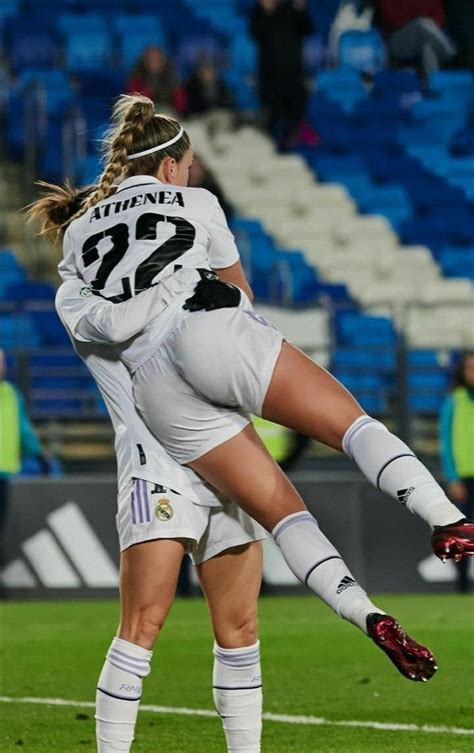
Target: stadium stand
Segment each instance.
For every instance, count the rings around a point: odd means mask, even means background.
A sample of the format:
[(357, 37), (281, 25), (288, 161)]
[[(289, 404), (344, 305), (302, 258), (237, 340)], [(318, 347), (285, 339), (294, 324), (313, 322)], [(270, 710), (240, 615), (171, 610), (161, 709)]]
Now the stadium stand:
[[(389, 413), (395, 402), (400, 349), (407, 349), (407, 401), (412, 412), (430, 415), (436, 413), (446, 389), (446, 374), (458, 349), (474, 345), (474, 91), (472, 71), (461, 70), (436, 71), (424, 84), (414, 71), (385, 69), (384, 47), (377, 32), (348, 31), (339, 38), (338, 68), (327, 68), (327, 35), (339, 3), (335, 0), (314, 0), (309, 3), (318, 33), (307, 42), (305, 56), (312, 89), (308, 109), (309, 121), (322, 137), (319, 147), (295, 146), (289, 154), (278, 154), (271, 140), (254, 125), (257, 111), (255, 47), (246, 29), (250, 0), (177, 0), (160, 2), (159, 11), (150, 0), (45, 1), (40, 15), (33, 1), (7, 0), (0, 11), (1, 46), (11, 65), (6, 80), (7, 115), (4, 126), (6, 149), (1, 172), (20, 162), (27, 175), (57, 181), (67, 175), (82, 186), (94, 180), (100, 169), (95, 146), (107, 120), (110, 101), (124, 89), (128, 71), (142, 48), (153, 41), (171, 55), (181, 76), (186, 77), (203, 52), (219, 65), (246, 123), (237, 130), (214, 132), (203, 119), (186, 124), (198, 153), (212, 171), (237, 212), (232, 224), (246, 269), (260, 304), (287, 306), (287, 314), (271, 315), (287, 333), (298, 331), (302, 320), (302, 346), (320, 355), (331, 348), (334, 374), (350, 387), (369, 412)], [(26, 349), (31, 356), (19, 359), (23, 385), (28, 374), (33, 417), (102, 417), (103, 406), (93, 384), (74, 355), (53, 311), (53, 288), (37, 283), (9, 247), (36, 249), (10, 205), (0, 209), (6, 221), (5, 248), (0, 251), (0, 343), (10, 352)], [(325, 312), (310, 339), (315, 306)], [(37, 350), (52, 349), (51, 361), (42, 364)]]

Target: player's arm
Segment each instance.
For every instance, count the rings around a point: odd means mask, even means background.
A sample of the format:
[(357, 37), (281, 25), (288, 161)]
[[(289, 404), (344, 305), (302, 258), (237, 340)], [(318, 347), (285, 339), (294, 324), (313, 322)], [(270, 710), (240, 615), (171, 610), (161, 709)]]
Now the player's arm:
[(79, 341), (106, 344), (116, 344), (124, 342), (139, 334), (160, 312), (164, 304), (160, 302), (161, 294), (156, 286), (125, 302), (114, 303), (93, 294), (89, 287), (81, 280), (77, 278), (64, 282), (57, 291), (55, 305), (59, 316), (72, 337)]
[(223, 211), (216, 198), (209, 221), (209, 232), (210, 236), (209, 257), (211, 267), (222, 281), (231, 283), (237, 286), (246, 293), (250, 300), (253, 300), (253, 293), (244, 273), (240, 260), (239, 254), (234, 237), (229, 228)]
[(213, 269), (223, 282), (231, 283), (237, 286), (244, 291), (250, 300), (251, 302), (253, 299), (253, 292), (248, 282), (240, 260), (228, 267), (220, 269)]

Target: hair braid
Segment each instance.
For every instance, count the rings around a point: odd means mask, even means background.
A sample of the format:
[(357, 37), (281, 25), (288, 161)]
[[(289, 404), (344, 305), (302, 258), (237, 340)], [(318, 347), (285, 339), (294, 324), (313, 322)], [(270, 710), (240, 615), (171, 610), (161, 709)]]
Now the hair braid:
[(156, 115), (154, 104), (149, 98), (137, 94), (120, 96), (113, 109), (111, 126), (105, 136), (102, 146), (102, 156), (104, 167), (96, 185), (78, 190), (67, 184), (63, 187), (43, 184), (50, 191), (31, 205), (28, 209), (29, 216), (40, 225), (40, 232), (47, 234), (56, 241), (61, 237), (71, 222), (84, 214), (88, 209), (112, 195), (119, 180), (134, 175), (155, 175), (163, 159), (170, 157), (179, 162), (190, 147), (190, 140), (185, 131), (177, 142), (164, 150), (149, 154), (130, 161), (128, 155), (148, 149), (170, 140), (178, 133), (181, 124), (173, 118), (165, 115)]

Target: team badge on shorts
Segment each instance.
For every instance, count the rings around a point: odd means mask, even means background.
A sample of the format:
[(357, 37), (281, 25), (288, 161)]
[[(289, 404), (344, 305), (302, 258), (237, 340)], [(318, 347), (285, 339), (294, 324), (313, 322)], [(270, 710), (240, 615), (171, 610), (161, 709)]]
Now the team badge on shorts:
[(159, 521), (165, 522), (171, 520), (174, 514), (174, 511), (169, 500), (167, 499), (163, 499), (155, 506), (155, 514)]

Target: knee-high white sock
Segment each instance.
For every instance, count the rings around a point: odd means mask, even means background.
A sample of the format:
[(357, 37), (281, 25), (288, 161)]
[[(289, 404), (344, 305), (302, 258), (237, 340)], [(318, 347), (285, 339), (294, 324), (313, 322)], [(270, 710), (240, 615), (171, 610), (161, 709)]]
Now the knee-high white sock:
[(383, 424), (368, 416), (360, 416), (347, 430), (343, 439), (343, 450), (358, 466), (371, 483), (385, 493), (406, 506), (408, 510), (418, 515), (431, 526), (444, 525), (455, 522), (464, 517), (456, 506), (451, 503), (438, 483), (409, 447), (387, 429)]
[(307, 511), (292, 514), (281, 520), (273, 530), (272, 535), (279, 546), (288, 565), (297, 578), (327, 603), (339, 615), (367, 632), (366, 619), (369, 613), (384, 613), (371, 602), (366, 593), (357, 582), (337, 550), (321, 531), (315, 518)]
[(114, 638), (108, 651), (105, 663), (99, 678), (96, 696), (96, 733), (98, 753), (129, 752), (132, 744), (142, 689), (142, 678), (148, 675), (151, 670), (150, 664), (153, 652), (121, 639)]
[(215, 705), (221, 719), (227, 743), (228, 753), (261, 753), (262, 703), (262, 686), (259, 644), (258, 640), (254, 645), (242, 648), (226, 649), (214, 644), (213, 693)]

